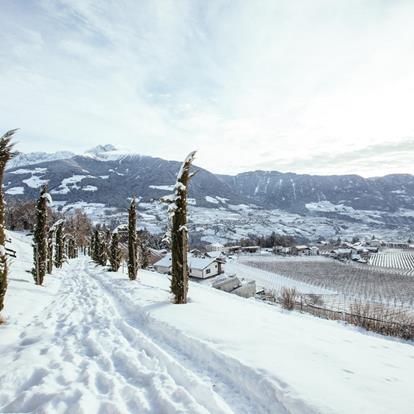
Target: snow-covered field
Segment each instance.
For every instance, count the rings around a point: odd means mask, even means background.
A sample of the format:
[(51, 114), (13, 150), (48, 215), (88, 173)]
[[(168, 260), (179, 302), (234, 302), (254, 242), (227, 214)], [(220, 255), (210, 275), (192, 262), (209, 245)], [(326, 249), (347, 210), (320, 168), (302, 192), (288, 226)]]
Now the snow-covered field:
[[(269, 290), (280, 291), (283, 287), (288, 288), (294, 288), (298, 291), (304, 294), (311, 294), (328, 295), (338, 293), (334, 290), (324, 289), (324, 288), (299, 281), (293, 279), (282, 275), (256, 268), (243, 264), (243, 260), (251, 260), (252, 257), (242, 257), (235, 261), (228, 261), (225, 266), (226, 273), (231, 274), (235, 274), (243, 278), (256, 281), (256, 285), (259, 289), (263, 288)], [(259, 261), (267, 261), (265, 257), (261, 257)]]
[(185, 305), (170, 304), (169, 281), (165, 276), (145, 271), (139, 273), (140, 280), (131, 283), (123, 273), (109, 273), (91, 263), (87, 257), (75, 258), (61, 270), (46, 278), (44, 287), (34, 287), (31, 275), (23, 271), (30, 268), (31, 254), (29, 239), (13, 233), (14, 248), (18, 249), (18, 259), (12, 269), (7, 300), (7, 324), (0, 326), (0, 412), (73, 413), (332, 413), (413, 413), (414, 397), (412, 390), (412, 374), (414, 370), (414, 347), (412, 342), (405, 342), (366, 333), (355, 328), (305, 315), (283, 311), (277, 307), (244, 299), (197, 284), (190, 283), (190, 303)]
[(407, 275), (414, 276), (414, 250), (387, 249), (379, 253), (372, 254), (370, 258), (369, 264), (373, 266), (398, 270), (402, 273)]

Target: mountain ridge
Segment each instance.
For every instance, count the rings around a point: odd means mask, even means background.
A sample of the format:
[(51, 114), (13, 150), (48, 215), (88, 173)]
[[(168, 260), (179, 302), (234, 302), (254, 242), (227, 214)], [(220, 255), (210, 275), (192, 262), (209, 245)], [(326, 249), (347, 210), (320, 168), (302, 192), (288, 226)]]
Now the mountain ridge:
[[(392, 174), (379, 177), (365, 178), (356, 174), (342, 175), (320, 175), (289, 173), (259, 170), (245, 172), (234, 175), (215, 174), (203, 168), (194, 166), (199, 171), (190, 184), (189, 195), (197, 206), (226, 208), (230, 205), (251, 204), (268, 209), (279, 209), (307, 215), (310, 211), (307, 205), (329, 201), (333, 205), (343, 205), (358, 210), (368, 210), (394, 212), (400, 209), (412, 209), (414, 204), (414, 176), (409, 174)], [(161, 158), (128, 153), (109, 144), (93, 148), (80, 156), (64, 151), (57, 154), (70, 155), (69, 158), (57, 159), (55, 154), (48, 154), (48, 159), (41, 162), (30, 163), (30, 157), (21, 158), (22, 162), (29, 160), (29, 164), (15, 165), (7, 169), (5, 179), (5, 191), (7, 195), (23, 198), (36, 198), (40, 183), (47, 182), (57, 201), (76, 202), (98, 202), (112, 207), (123, 208), (131, 194), (138, 194), (144, 202), (149, 202), (160, 198), (168, 192), (167, 188), (174, 184), (181, 162), (165, 160)], [(34, 157), (33, 161), (40, 161)]]

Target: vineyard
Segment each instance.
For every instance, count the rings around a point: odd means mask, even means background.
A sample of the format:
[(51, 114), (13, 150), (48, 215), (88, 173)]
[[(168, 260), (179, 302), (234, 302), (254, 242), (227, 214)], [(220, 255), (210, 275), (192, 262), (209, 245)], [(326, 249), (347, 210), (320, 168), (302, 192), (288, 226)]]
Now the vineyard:
[(409, 276), (414, 276), (414, 250), (405, 250), (389, 249), (382, 252), (374, 254), (370, 257), (369, 263), (371, 266), (380, 267), (386, 269), (390, 269), (398, 271), (398, 273)]
[(247, 265), (311, 285), (337, 292), (338, 294), (324, 297), (325, 303), (330, 302), (332, 307), (346, 309), (356, 299), (385, 305), (395, 308), (413, 309), (414, 301), (414, 280), (412, 276), (402, 274), (389, 268), (385, 269), (373, 266), (346, 264), (331, 260), (315, 261), (304, 261), (297, 259), (286, 261), (251, 259), (243, 263)]

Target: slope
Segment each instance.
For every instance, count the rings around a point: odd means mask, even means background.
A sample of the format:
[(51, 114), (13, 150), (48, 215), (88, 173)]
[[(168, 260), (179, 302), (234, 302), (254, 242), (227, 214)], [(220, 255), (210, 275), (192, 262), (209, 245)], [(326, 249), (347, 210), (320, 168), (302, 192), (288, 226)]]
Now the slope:
[[(190, 285), (190, 304), (180, 306), (169, 303), (168, 279), (159, 274), (141, 271), (139, 282), (130, 282), (122, 272), (112, 274), (92, 264), (86, 256), (72, 261), (47, 281), (45, 288), (31, 287), (29, 294), (26, 285), (31, 276), (23, 273), (23, 266), (15, 266), (12, 271), (11, 293), (8, 297), (9, 313), (28, 300), (36, 301), (33, 295), (35, 288), (39, 305), (24, 316), (11, 313), (7, 324), (0, 327), (0, 336), (5, 339), (0, 348), (0, 365), (5, 368), (0, 375), (0, 412), (159, 413), (336, 413), (363, 412), (367, 413), (412, 412), (414, 398), (411, 392), (414, 357), (413, 344), (367, 334), (334, 322), (326, 321), (295, 313), (286, 313), (275, 307), (239, 298), (195, 284)], [(29, 257), (30, 244), (18, 235), (13, 234), (20, 258)], [(39, 290), (47, 291), (47, 296), (39, 296)]]

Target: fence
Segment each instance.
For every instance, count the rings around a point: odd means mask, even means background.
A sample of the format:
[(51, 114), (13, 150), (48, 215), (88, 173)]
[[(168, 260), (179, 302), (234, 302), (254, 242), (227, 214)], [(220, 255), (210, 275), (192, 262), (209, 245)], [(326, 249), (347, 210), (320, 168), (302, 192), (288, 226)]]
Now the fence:
[[(265, 292), (259, 297), (263, 300), (272, 304), (277, 303), (286, 308), (286, 293), (291, 296), (288, 301), (289, 305), (289, 309), (294, 309), (311, 314), (318, 317), (333, 320), (340, 320), (353, 325), (361, 327), (367, 330), (390, 336), (394, 336), (409, 340), (414, 338), (414, 317), (412, 313), (402, 308), (390, 308), (380, 304), (376, 304), (365, 302), (355, 300), (349, 307), (350, 309), (337, 310), (323, 306), (323, 301), (319, 295), (299, 295), (292, 289), (286, 289), (281, 295), (274, 292)], [(321, 304), (311, 303), (312, 302), (321, 302)]]

